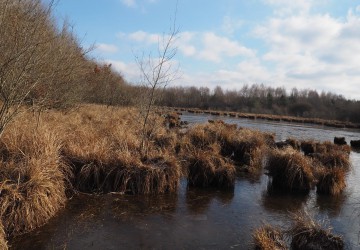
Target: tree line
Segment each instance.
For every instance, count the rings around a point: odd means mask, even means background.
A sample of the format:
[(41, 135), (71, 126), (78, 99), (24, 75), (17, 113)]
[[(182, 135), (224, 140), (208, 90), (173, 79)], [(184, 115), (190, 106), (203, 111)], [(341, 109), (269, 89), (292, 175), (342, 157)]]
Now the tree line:
[[(30, 108), (39, 111), (50, 108), (63, 109), (70, 108), (79, 103), (96, 103), (110, 106), (115, 105), (130, 106), (145, 102), (143, 93), (149, 93), (149, 86), (132, 84), (127, 82), (120, 73), (115, 71), (111, 64), (101, 64), (89, 56), (92, 48), (84, 48), (78, 40), (71, 25), (65, 21), (62, 25), (56, 23), (52, 13), (55, 6), (53, 0), (46, 4), (39, 0), (0, 0), (0, 135), (7, 124), (12, 120), (14, 116), (25, 108)], [(288, 92), (284, 87), (276, 88), (255, 84), (250, 86), (245, 84), (240, 90), (224, 90), (219, 86), (213, 89), (205, 87), (178, 87), (154, 88), (156, 97), (155, 104), (159, 106), (178, 107), (284, 115), (342, 120), (360, 123), (360, 101), (348, 100), (342, 96), (327, 92), (318, 92), (314, 90), (300, 90), (295, 88)]]
[(163, 97), (159, 105), (174, 107), (194, 108), (229, 111), (269, 114), (284, 115), (313, 118), (333, 119), (360, 123), (360, 101), (349, 100), (340, 95), (324, 91), (320, 93), (315, 90), (294, 88), (288, 91), (283, 87), (271, 87), (260, 84), (244, 85), (240, 90), (223, 90), (219, 85), (212, 90), (206, 87), (171, 87), (164, 90)]

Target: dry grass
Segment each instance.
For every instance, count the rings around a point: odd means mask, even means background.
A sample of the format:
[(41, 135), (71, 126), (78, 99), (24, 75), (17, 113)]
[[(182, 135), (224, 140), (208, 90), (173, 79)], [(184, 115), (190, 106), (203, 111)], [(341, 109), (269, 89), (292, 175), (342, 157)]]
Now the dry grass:
[(176, 191), (180, 180), (180, 167), (174, 154), (175, 150), (176, 135), (164, 127), (163, 119), (153, 119), (154, 127), (149, 133), (148, 150), (146, 155), (140, 154), (140, 127), (133, 109), (125, 109), (107, 108), (103, 106), (88, 105), (66, 114), (53, 111), (43, 113), (37, 124), (37, 117), (30, 113), (25, 113), (10, 125), (1, 137), (0, 144), (0, 214), (6, 235), (13, 236), (27, 232), (45, 223), (64, 206), (67, 198), (65, 193), (72, 188), (88, 192), (124, 192), (136, 194), (155, 194)]
[(169, 155), (155, 156), (148, 157), (147, 159), (140, 159), (138, 155), (133, 155), (129, 152), (125, 152), (113, 157), (115, 157), (113, 164), (105, 165), (93, 163), (82, 165), (79, 172), (76, 175), (75, 185), (80, 191), (101, 193), (112, 192), (118, 192), (134, 194), (157, 194), (169, 192), (176, 192), (180, 178), (180, 168), (177, 163), (176, 159)]
[(334, 168), (336, 168), (349, 169), (351, 164), (349, 157), (349, 155), (340, 151), (331, 151), (333, 152), (323, 153), (324, 154), (316, 153), (311, 155), (311, 157), (317, 161), (319, 163), (329, 169)]
[(344, 249), (344, 244), (343, 239), (339, 236), (335, 235), (331, 233), (331, 228), (324, 229), (319, 223), (314, 221), (307, 213), (303, 212), (298, 214), (293, 215), (293, 224), (291, 228), (287, 233), (292, 237), (291, 248), (295, 250), (310, 249), (318, 249), (337, 250)]
[(301, 145), (301, 150), (303, 151), (305, 155), (309, 155), (315, 153), (316, 151), (316, 142), (312, 140), (310, 141), (302, 141), (300, 147)]
[[(176, 191), (180, 176), (180, 168), (174, 156), (177, 135), (164, 127), (164, 120), (159, 116), (151, 121), (156, 123), (151, 131), (148, 131), (148, 141), (146, 157), (140, 153), (141, 129), (135, 115), (136, 111), (132, 109), (109, 109), (99, 106), (91, 106), (91, 109), (80, 112), (78, 119), (72, 119), (72, 124), (66, 127), (73, 127), (72, 131), (66, 131), (64, 141), (63, 153), (68, 162), (73, 168), (75, 175), (74, 186), (83, 192), (124, 192), (136, 194), (142, 194), (172, 192)], [(82, 121), (81, 126), (78, 121)]]
[(257, 174), (262, 168), (262, 162), (264, 157), (267, 152), (267, 148), (273, 143), (273, 135), (268, 134), (253, 130), (240, 128), (239, 130), (235, 124), (227, 124), (220, 120), (212, 121), (208, 124), (203, 124), (192, 127), (187, 134), (188, 140), (186, 138), (184, 147), (191, 150), (187, 150), (192, 152), (193, 148), (205, 150), (208, 150), (211, 145), (217, 144), (221, 147), (220, 154), (224, 157), (231, 159), (237, 167), (238, 170), (248, 172), (252, 174)]
[(1, 219), (0, 222), (0, 249), (5, 250), (6, 250), (8, 249), (8, 245), (7, 244), (5, 232), (3, 226), (1, 222)]
[(272, 185), (275, 187), (283, 188), (287, 190), (292, 191), (308, 192), (312, 187), (315, 180), (313, 173), (312, 164), (311, 160), (307, 158), (298, 151), (291, 148), (287, 148), (283, 150), (275, 149), (270, 153), (266, 167), (268, 175), (272, 177)]
[(284, 250), (288, 249), (287, 245), (284, 239), (284, 235), (283, 235), (282, 231), (269, 225), (265, 225), (258, 229), (253, 233), (253, 237), (255, 248), (257, 250)]
[(346, 170), (342, 168), (335, 168), (329, 169), (323, 168), (323, 170), (322, 170), (317, 173), (318, 177), (317, 189), (317, 193), (322, 194), (333, 195), (337, 195), (339, 194), (345, 189), (346, 185)]
[(195, 150), (191, 152), (187, 158), (188, 170), (188, 183), (190, 186), (203, 187), (231, 188), (233, 188), (235, 183), (235, 178), (236, 170), (234, 166), (227, 161), (224, 157), (219, 154), (214, 150)]
[(44, 224), (62, 208), (66, 201), (66, 197), (65, 193), (67, 185), (67, 180), (70, 174), (67, 168), (62, 162), (60, 154), (60, 149), (61, 145), (55, 133), (46, 125), (36, 128), (35, 124), (25, 123), (29, 125), (24, 125), (22, 121), (32, 119), (27, 115), (23, 115), (20, 119), (10, 125), (1, 138), (0, 181), (0, 191), (1, 195), (0, 206), (0, 213), (6, 233), (11, 236), (23, 233), (31, 230)]

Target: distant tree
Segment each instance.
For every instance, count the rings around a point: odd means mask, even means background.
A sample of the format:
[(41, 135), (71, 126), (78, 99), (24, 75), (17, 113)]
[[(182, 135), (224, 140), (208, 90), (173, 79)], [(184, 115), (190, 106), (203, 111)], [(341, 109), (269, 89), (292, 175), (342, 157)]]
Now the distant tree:
[(305, 111), (306, 112), (310, 112), (312, 110), (312, 106), (310, 104), (306, 103), (297, 103), (295, 104), (291, 104), (293, 105), (289, 106), (289, 110), (290, 114), (297, 116), (304, 116)]

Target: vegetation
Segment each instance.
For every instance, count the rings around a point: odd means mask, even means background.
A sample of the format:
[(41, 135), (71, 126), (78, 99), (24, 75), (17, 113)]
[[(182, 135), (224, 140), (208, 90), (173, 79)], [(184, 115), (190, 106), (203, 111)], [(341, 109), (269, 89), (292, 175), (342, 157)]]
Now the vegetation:
[(307, 158), (298, 151), (291, 148), (287, 148), (283, 150), (276, 149), (272, 151), (269, 157), (266, 167), (268, 175), (272, 177), (272, 185), (275, 187), (283, 188), (290, 191), (309, 192), (315, 182), (315, 177), (313, 173), (313, 169), (311, 160)]
[(8, 248), (6, 238), (4, 229), (2, 224), (0, 220), (0, 249), (7, 250)]
[(255, 248), (257, 250), (285, 250), (289, 249), (287, 246), (286, 241), (285, 243), (283, 232), (277, 228), (273, 227), (270, 225), (266, 225), (256, 229), (253, 235), (254, 242)]
[(320, 223), (313, 220), (308, 214), (304, 213), (300, 213), (293, 216), (293, 224), (291, 228), (288, 233), (292, 236), (291, 248), (295, 250), (306, 249), (330, 249), (335, 250), (344, 249), (344, 243), (343, 239), (339, 236), (335, 235), (331, 233), (331, 228), (323, 228)]
[[(331, 233), (331, 228), (327, 227), (314, 220), (307, 212), (300, 212), (292, 215), (292, 224), (288, 230), (283, 231), (270, 225), (266, 225), (258, 229), (253, 233), (253, 237), (255, 245), (255, 249), (280, 249), (292, 249), (296, 250), (307, 249), (326, 249), (339, 250), (344, 249), (345, 245), (342, 237)], [(290, 239), (290, 247), (287, 246), (284, 235)]]
[(45, 223), (53, 216), (64, 206), (66, 199), (65, 191), (69, 184), (68, 180), (71, 174), (62, 161), (60, 153), (61, 144), (56, 135), (48, 124), (36, 127), (36, 123), (22, 123), (28, 119), (27, 115), (23, 115), (20, 120), (12, 124), (7, 128), (2, 137), (0, 142), (1, 148), (0, 191), (1, 195), (0, 206), (0, 216), (6, 233), (11, 236), (23, 233), (31, 230)]
[[(234, 117), (240, 114), (231, 111), (257, 112), (342, 120), (359, 122), (359, 102), (346, 100), (342, 97), (328, 93), (319, 94), (315, 91), (293, 89), (289, 95), (283, 88), (267, 88), (262, 85), (244, 86), (241, 91), (223, 91), (219, 86), (212, 92), (206, 88), (163, 88), (177, 76), (172, 70), (171, 60), (177, 51), (172, 46), (178, 32), (173, 28), (160, 47), (159, 62), (150, 58), (136, 58), (145, 81), (143, 86), (129, 85), (110, 65), (97, 63), (86, 56), (89, 51), (81, 47), (69, 25), (64, 23), (60, 29), (52, 17), (53, 1), (46, 5), (39, 0), (16, 1), (4, 0), (0, 2), (0, 48), (2, 52), (0, 61), (0, 249), (6, 249), (7, 239), (30, 231), (44, 224), (65, 205), (69, 194), (74, 192), (103, 193), (114, 192), (136, 194), (152, 194), (173, 193), (177, 191), (181, 177), (186, 177), (190, 186), (230, 189), (234, 187), (237, 173), (253, 176), (260, 175), (266, 159), (266, 168), (275, 186), (291, 190), (308, 192), (316, 181), (318, 194), (338, 195), (345, 187), (345, 175), (350, 165), (349, 156), (350, 146), (310, 141), (302, 142), (289, 138), (284, 145), (276, 144), (274, 135), (244, 128), (218, 121), (211, 121), (182, 130), (179, 114), (166, 112), (155, 105), (212, 109), (205, 112), (217, 115), (226, 113), (213, 110), (219, 109)], [(296, 224), (291, 231), (296, 233), (293, 238), (293, 247), (306, 246), (315, 239), (327, 237), (337, 246), (341, 246), (340, 240), (307, 221)], [(255, 233), (256, 245), (263, 250), (268, 246), (285, 250), (280, 232), (269, 227), (265, 227)], [(245, 118), (256, 119), (256, 115), (242, 114)], [(271, 115), (261, 116), (266, 119), (280, 119)], [(123, 106), (133, 106), (140, 100), (137, 108)], [(304, 235), (302, 230), (312, 233)]]
[(194, 108), (199, 108), (205, 110), (220, 110), (226, 112), (257, 113), (258, 114), (271, 114), (285, 116), (290, 116), (312, 118), (321, 118), (327, 120), (332, 120), (349, 121), (355, 123), (360, 123), (360, 101), (350, 100), (345, 99), (343, 96), (332, 93), (319, 92), (307, 89), (301, 90), (294, 88), (290, 92), (283, 88), (274, 88), (255, 84), (250, 86), (245, 85), (239, 90), (224, 90), (219, 86), (212, 90), (205, 87), (170, 87), (165, 90), (163, 101), (158, 104), (171, 107)]

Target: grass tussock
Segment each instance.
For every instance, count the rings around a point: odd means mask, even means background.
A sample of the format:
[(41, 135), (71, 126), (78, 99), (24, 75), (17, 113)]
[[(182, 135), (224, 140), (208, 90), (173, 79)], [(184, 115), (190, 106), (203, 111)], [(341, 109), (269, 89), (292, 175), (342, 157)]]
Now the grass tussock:
[(232, 188), (233, 188), (235, 183), (235, 179), (236, 171), (235, 167), (225, 158), (211, 150), (195, 150), (189, 155), (187, 159), (188, 165), (188, 183), (190, 186), (203, 187)]
[(317, 193), (321, 194), (332, 195), (338, 195), (345, 189), (346, 185), (346, 173), (345, 169), (341, 168), (336, 168), (328, 169), (324, 168), (323, 170), (318, 172), (318, 181), (316, 185), (317, 189)]
[(257, 173), (261, 170), (263, 159), (267, 151), (269, 144), (273, 142), (273, 137), (269, 134), (268, 134), (253, 130), (241, 128), (237, 128), (235, 124), (227, 124), (220, 120), (210, 121), (210, 124), (203, 124), (192, 127), (187, 133), (186, 148), (192, 150), (192, 148), (208, 150), (211, 145), (217, 144), (221, 147), (220, 154), (224, 157), (231, 159), (237, 167), (238, 170), (248, 172), (252, 174)]
[(284, 239), (284, 235), (282, 231), (270, 225), (265, 225), (258, 229), (253, 233), (253, 237), (255, 248), (257, 250), (285, 250), (289, 249)]
[(266, 167), (267, 172), (268, 170), (268, 175), (272, 177), (272, 185), (275, 187), (283, 188), (287, 190), (292, 191), (308, 192), (312, 187), (315, 181), (315, 177), (313, 173), (312, 165), (311, 160), (307, 158), (302, 154), (298, 151), (291, 148), (287, 148), (283, 150), (275, 149), (270, 153)]
[(344, 249), (344, 243), (343, 239), (339, 236), (335, 235), (331, 233), (331, 228), (323, 228), (319, 223), (315, 221), (306, 213), (302, 212), (293, 216), (293, 224), (288, 233), (292, 238), (291, 244), (291, 248), (295, 250), (310, 249), (316, 249), (339, 250)]
[(36, 125), (25, 125), (20, 121), (31, 118), (23, 115), (20, 119), (10, 125), (1, 138), (0, 150), (1, 154), (0, 163), (0, 197), (0, 214), (4, 228), (7, 234), (11, 236), (21, 234), (29, 231), (44, 224), (62, 208), (66, 201), (65, 191), (68, 184), (67, 180), (70, 174), (67, 167), (63, 164), (60, 154), (60, 149), (61, 145), (55, 133), (47, 126), (40, 126), (36, 129)]
[(324, 154), (316, 153), (311, 155), (311, 157), (317, 161), (319, 163), (324, 166), (328, 169), (335, 168), (349, 169), (351, 164), (349, 157), (349, 155), (339, 151), (331, 151), (333, 152), (323, 153)]
[(148, 140), (146, 146), (147, 150), (145, 155), (140, 152), (141, 136), (141, 127), (132, 109), (117, 109), (108, 111), (105, 107), (97, 107), (83, 113), (81, 119), (73, 119), (73, 123), (80, 120), (84, 121), (82, 126), (76, 124), (72, 132), (68, 131), (64, 140), (63, 154), (72, 167), (75, 174), (74, 186), (81, 191), (102, 193), (111, 192), (123, 192), (135, 194), (155, 194), (167, 192), (174, 192), (177, 188), (180, 176), (180, 168), (174, 155), (177, 138), (175, 132), (166, 129), (163, 118), (158, 116), (150, 121), (155, 123), (151, 130), (146, 131)]
[(310, 141), (302, 141), (300, 145), (302, 151), (303, 151), (305, 155), (309, 155), (315, 153), (316, 151), (316, 142), (312, 140)]

